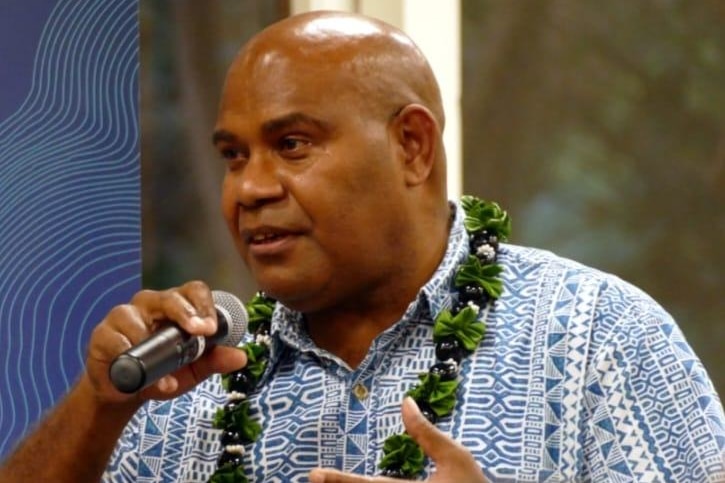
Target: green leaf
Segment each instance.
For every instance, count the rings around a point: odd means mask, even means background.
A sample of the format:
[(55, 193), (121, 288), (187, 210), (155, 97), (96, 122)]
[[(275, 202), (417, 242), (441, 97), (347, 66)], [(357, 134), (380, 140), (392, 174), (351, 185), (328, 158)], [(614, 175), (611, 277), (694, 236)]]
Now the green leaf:
[(260, 326), (271, 321), (276, 301), (260, 292), (258, 292), (246, 305), (249, 318), (248, 325), (248, 331), (251, 333), (255, 333)]
[(213, 420), (213, 427), (217, 429), (221, 429), (223, 430), (226, 426), (226, 413), (223, 408), (219, 408), (215, 413)]
[(485, 333), (485, 324), (477, 319), (479, 315), (472, 307), (466, 307), (454, 316), (449, 310), (442, 311), (437, 317), (434, 324), (433, 337), (434, 341), (437, 342), (446, 337), (451, 336), (455, 337), (463, 346), (466, 350), (470, 352), (474, 351), (482, 339)]
[(475, 233), (484, 230), (496, 235), (502, 241), (507, 240), (510, 235), (511, 229), (511, 222), (507, 212), (502, 209), (497, 203), (482, 200), (475, 197), (466, 195), (461, 198), (461, 204), (466, 215), (464, 219), (464, 224), (468, 233)]
[(229, 464), (217, 469), (210, 479), (208, 483), (248, 483), (248, 480), (245, 475), (242, 467), (238, 466), (233, 466)]
[(268, 361), (267, 357), (269, 353), (267, 345), (261, 344), (257, 344), (253, 342), (249, 342), (242, 347), (246, 354), (247, 354), (248, 360), (246, 367), (247, 372), (254, 377), (255, 384), (259, 381), (267, 366)]
[(250, 443), (255, 441), (261, 433), (262, 429), (260, 425), (255, 421), (248, 419), (245, 423), (238, 425), (238, 428), (242, 437), (242, 440), (246, 443)]
[(476, 284), (482, 287), (488, 293), (491, 298), (495, 299), (499, 298), (503, 290), (503, 284), (499, 276), (503, 272), (503, 267), (496, 263), (483, 265), (477, 257), (469, 255), (467, 261), (460, 266), (456, 275), (455, 281), (455, 285), (460, 287), (469, 284)]
[(264, 359), (268, 354), (268, 347), (263, 344), (258, 344), (254, 342), (250, 342), (241, 347), (246, 354), (250, 362), (255, 362)]
[(384, 443), (383, 450), (383, 456), (379, 465), (380, 469), (393, 468), (400, 468), (403, 473), (409, 478), (415, 477), (422, 472), (425, 456), (423, 452), (416, 442), (408, 434), (399, 434), (388, 437)]
[(231, 410), (222, 408), (218, 409), (214, 417), (213, 426), (218, 429), (234, 429), (238, 431), (246, 443), (251, 443), (258, 437), (262, 430), (260, 425), (249, 416), (249, 402), (245, 401), (236, 406)]
[(456, 391), (459, 384), (457, 380), (442, 381), (438, 374), (423, 373), (418, 376), (421, 382), (406, 393), (419, 403), (424, 402), (440, 417), (446, 416), (450, 414), (455, 406), (456, 402)]
[(268, 361), (266, 359), (253, 362), (249, 362), (246, 367), (246, 369), (250, 375), (254, 377), (255, 383), (256, 384), (264, 373), (266, 369)]
[(245, 401), (245, 402), (241, 404), (233, 411), (232, 422), (233, 422), (232, 426), (240, 432), (242, 439), (248, 442), (252, 442), (256, 440), (262, 430), (260, 425), (250, 417), (248, 413), (249, 407), (249, 403)]

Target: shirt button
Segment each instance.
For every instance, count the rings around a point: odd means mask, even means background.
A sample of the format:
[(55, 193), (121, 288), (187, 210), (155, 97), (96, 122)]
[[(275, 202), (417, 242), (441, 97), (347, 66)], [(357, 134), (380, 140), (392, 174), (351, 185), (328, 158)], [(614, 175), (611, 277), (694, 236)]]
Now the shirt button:
[(357, 399), (361, 401), (365, 400), (368, 396), (369, 392), (367, 388), (361, 383), (357, 383), (353, 388), (353, 393), (356, 397)]

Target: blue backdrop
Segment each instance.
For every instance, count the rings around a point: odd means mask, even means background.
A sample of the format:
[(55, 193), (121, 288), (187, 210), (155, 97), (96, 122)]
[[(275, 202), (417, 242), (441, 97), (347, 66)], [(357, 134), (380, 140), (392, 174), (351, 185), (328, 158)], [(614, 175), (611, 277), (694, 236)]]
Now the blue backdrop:
[(0, 11), (0, 342), (0, 459), (10, 451), (24, 432), (67, 390), (82, 369), (90, 331), (112, 306), (127, 300), (140, 286), (140, 186), (138, 104), (138, 37), (137, 0), (1, 0)]

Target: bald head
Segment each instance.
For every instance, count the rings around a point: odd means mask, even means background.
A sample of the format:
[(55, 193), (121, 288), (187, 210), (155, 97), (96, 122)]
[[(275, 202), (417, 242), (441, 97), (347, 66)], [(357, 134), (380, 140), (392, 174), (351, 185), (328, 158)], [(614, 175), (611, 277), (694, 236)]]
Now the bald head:
[(316, 66), (320, 81), (335, 79), (345, 82), (351, 94), (358, 96), (364, 107), (388, 113), (408, 104), (417, 103), (430, 110), (442, 131), (444, 124), (444, 115), (439, 88), (434, 75), (424, 55), (409, 37), (397, 28), (375, 19), (342, 12), (325, 12), (315, 11), (287, 18), (270, 26), (257, 35), (244, 47), (235, 60), (231, 70), (243, 69), (248, 72), (264, 68), (274, 62), (293, 61)]

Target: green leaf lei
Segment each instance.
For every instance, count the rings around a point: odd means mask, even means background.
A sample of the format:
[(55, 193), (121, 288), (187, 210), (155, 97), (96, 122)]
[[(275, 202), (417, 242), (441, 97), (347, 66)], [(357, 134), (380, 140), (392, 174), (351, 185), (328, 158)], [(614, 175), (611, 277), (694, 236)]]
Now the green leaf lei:
[(210, 479), (210, 483), (248, 483), (248, 479), (245, 477), (243, 466), (235, 466), (228, 464), (217, 469)]
[(255, 335), (255, 341), (247, 343), (240, 348), (247, 354), (248, 364), (242, 369), (222, 376), (222, 387), (228, 393), (229, 401), (223, 408), (217, 409), (212, 426), (223, 431), (221, 438), (224, 450), (219, 458), (216, 471), (210, 478), (209, 483), (248, 483), (243, 467), (244, 445), (249, 444), (257, 439), (262, 430), (261, 426), (251, 418), (249, 412), (250, 406), (246, 399), (248, 394), (253, 391), (261, 378), (267, 366), (269, 356), (271, 320), (276, 301), (260, 292), (245, 306), (249, 317), (248, 330)]
[[(440, 418), (449, 416), (455, 407), (460, 364), (465, 356), (473, 352), (483, 339), (486, 325), (479, 318), (483, 306), (500, 297), (503, 287), (500, 275), (503, 269), (496, 261), (500, 241), (506, 241), (512, 229), (509, 215), (496, 203), (482, 200), (472, 196), (462, 196), (461, 203), (465, 214), (464, 225), (469, 235), (471, 254), (458, 268), (453, 282), (458, 289), (457, 303), (452, 308), (441, 311), (435, 319), (433, 333), (438, 362), (426, 372), (418, 375), (420, 382), (405, 393), (415, 400), (424, 416), (434, 423)], [(222, 385), (229, 395), (229, 402), (215, 414), (213, 426), (222, 430), (222, 443), (224, 450), (218, 461), (217, 469), (210, 479), (209, 483), (248, 483), (243, 470), (244, 445), (252, 443), (261, 433), (261, 426), (250, 417), (247, 396), (257, 385), (267, 366), (271, 341), (269, 334), (275, 301), (260, 292), (254, 296), (246, 306), (249, 316), (249, 331), (255, 335), (255, 340), (240, 347), (247, 353), (248, 361), (246, 368), (222, 376)], [(415, 478), (423, 472), (426, 457), (418, 444), (406, 433), (389, 436), (383, 444), (383, 456), (379, 465), (383, 475), (399, 478)]]
[(479, 312), (470, 306), (466, 306), (454, 316), (449, 310), (442, 311), (436, 319), (434, 326), (433, 337), (435, 343), (449, 336), (453, 336), (459, 340), (466, 350), (472, 352), (478, 345), (482, 339), (485, 333), (485, 324), (478, 320)]
[(409, 435), (405, 434), (394, 435), (386, 439), (383, 449), (383, 457), (379, 466), (383, 467), (400, 468), (403, 473), (416, 474), (424, 464), (425, 456), (421, 449)]
[(432, 373), (422, 373), (417, 376), (421, 382), (408, 391), (406, 395), (411, 397), (417, 401), (425, 401), (432, 411), (439, 417), (441, 417), (451, 413), (456, 403), (456, 392), (458, 384), (457, 380), (442, 380), (440, 375)]
[[(458, 269), (453, 283), (459, 289), (458, 304), (452, 308), (441, 311), (434, 322), (433, 339), (436, 344), (436, 355), (439, 361), (427, 372), (419, 375), (420, 382), (406, 393), (415, 400), (424, 416), (434, 423), (440, 418), (448, 416), (452, 413), (456, 403), (456, 393), (459, 385), (458, 372), (462, 357), (473, 352), (484, 337), (486, 324), (478, 320), (482, 305), (500, 297), (503, 287), (500, 275), (504, 268), (495, 262), (500, 240), (505, 242), (510, 234), (511, 224), (508, 214), (497, 204), (466, 195), (460, 200), (465, 213), (464, 225), (469, 235), (469, 243), (472, 253)], [(415, 478), (423, 472), (425, 459), (418, 456), (424, 454), (416, 442), (403, 432), (386, 438), (383, 448), (383, 457), (379, 465), (383, 475), (399, 478)]]

